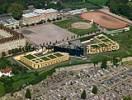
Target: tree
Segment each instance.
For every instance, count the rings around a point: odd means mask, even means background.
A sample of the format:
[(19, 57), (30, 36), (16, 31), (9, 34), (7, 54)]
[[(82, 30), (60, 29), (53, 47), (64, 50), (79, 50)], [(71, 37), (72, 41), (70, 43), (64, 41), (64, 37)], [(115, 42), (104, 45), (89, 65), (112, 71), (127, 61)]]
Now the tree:
[(103, 60), (101, 66), (102, 69), (106, 69), (108, 67), (107, 62), (106, 60)]
[(2, 57), (5, 57), (6, 55), (6, 53), (4, 52), (2, 52)]
[(84, 89), (81, 95), (81, 99), (86, 99), (86, 91)]
[(9, 7), (7, 12), (12, 14), (12, 16), (16, 19), (20, 19), (23, 13), (23, 6), (20, 4), (16, 3), (12, 3)]
[(117, 67), (118, 65), (119, 59), (114, 57), (113, 56), (113, 60), (112, 61), (113, 65)]
[(125, 96), (124, 95), (123, 100), (132, 100), (132, 97), (130, 96)]
[(97, 86), (94, 85), (92, 89), (92, 93), (97, 94), (98, 90)]
[(31, 93), (29, 89), (27, 89), (26, 92), (25, 97), (31, 99)]

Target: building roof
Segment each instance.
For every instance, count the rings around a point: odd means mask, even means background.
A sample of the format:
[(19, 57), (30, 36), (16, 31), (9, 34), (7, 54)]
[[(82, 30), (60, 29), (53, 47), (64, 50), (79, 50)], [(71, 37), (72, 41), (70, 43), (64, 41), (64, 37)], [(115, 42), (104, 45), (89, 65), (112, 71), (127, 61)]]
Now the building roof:
[(7, 67), (7, 68), (1, 70), (2, 73), (8, 73), (12, 72), (12, 68)]
[(45, 9), (47, 10), (41, 9), (36, 9), (29, 13), (23, 14), (23, 17), (28, 17), (26, 18), (30, 17), (33, 17), (38, 16), (42, 14), (51, 13), (57, 12), (57, 10), (51, 8), (49, 9)]
[(7, 14), (2, 14), (4, 15), (0, 15), (0, 24), (7, 25), (17, 23), (19, 23), (19, 21), (15, 20), (11, 15)]

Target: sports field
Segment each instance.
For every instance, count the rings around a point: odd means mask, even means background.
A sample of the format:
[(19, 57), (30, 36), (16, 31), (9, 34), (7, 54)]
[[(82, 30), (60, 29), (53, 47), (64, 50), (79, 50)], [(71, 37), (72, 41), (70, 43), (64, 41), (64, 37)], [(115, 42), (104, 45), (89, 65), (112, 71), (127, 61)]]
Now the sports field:
[(76, 34), (81, 36), (82, 35), (88, 34), (94, 32), (98, 30), (97, 26), (95, 24), (91, 25), (88, 21), (81, 18), (79, 17), (81, 16), (76, 15), (78, 16), (73, 16), (69, 18), (68, 18), (65, 20), (64, 20), (57, 22), (53, 23), (58, 26), (68, 30)]
[(96, 11), (92, 11), (94, 12), (89, 12), (81, 14), (81, 18), (82, 18), (89, 21), (94, 21), (94, 22), (102, 27), (106, 28), (107, 29), (120, 29), (128, 26), (128, 22), (127, 24), (126, 22), (112, 16), (102, 12)]

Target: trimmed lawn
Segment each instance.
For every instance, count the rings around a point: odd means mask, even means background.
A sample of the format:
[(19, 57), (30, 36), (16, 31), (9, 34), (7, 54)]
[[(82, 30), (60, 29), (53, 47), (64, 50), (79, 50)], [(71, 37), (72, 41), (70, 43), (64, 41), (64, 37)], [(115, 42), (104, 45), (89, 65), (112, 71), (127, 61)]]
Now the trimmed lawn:
[(28, 55), (25, 56), (25, 57), (30, 60), (35, 59), (33, 58), (37, 58), (30, 54)]

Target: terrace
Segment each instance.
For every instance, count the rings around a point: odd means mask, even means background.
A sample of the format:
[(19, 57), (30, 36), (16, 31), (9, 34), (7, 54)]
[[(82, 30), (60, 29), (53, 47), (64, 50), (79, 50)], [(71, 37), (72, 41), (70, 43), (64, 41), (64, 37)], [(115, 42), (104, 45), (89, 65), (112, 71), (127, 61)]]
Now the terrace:
[(50, 59), (46, 57), (42, 57), (41, 59), (45, 61), (51, 60)]
[(54, 55), (58, 57), (64, 56), (63, 55), (59, 53), (55, 53)]

